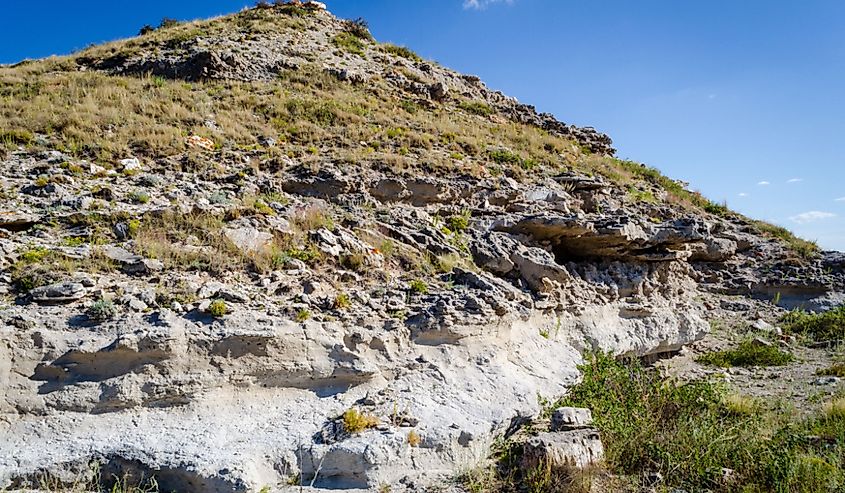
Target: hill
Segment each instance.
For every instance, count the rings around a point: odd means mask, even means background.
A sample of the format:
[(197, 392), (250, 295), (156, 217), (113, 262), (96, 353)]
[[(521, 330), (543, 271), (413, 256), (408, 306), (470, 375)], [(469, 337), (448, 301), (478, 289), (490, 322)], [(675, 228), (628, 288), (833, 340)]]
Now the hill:
[(594, 129), (568, 125), (485, 86), (478, 77), (463, 75), (422, 59), (408, 48), (376, 42), (363, 22), (337, 19), (315, 2), (258, 6), (230, 16), (188, 23), (165, 22), (131, 39), (93, 47), (72, 55), (0, 67), (1, 289), (7, 304), (0, 314), (0, 486), (23, 487), (44, 481), (70, 485), (97, 462), (102, 479), (155, 477), (163, 491), (250, 491), (305, 483), (321, 488), (390, 488), (417, 491), (486, 461), (493, 442), (577, 384), (585, 354), (598, 351), (652, 360), (705, 337), (717, 316), (749, 317), (759, 312), (781, 314), (775, 305), (823, 310), (842, 302), (845, 283), (842, 255), (819, 249), (782, 229), (742, 217), (644, 165), (616, 158), (611, 139)]

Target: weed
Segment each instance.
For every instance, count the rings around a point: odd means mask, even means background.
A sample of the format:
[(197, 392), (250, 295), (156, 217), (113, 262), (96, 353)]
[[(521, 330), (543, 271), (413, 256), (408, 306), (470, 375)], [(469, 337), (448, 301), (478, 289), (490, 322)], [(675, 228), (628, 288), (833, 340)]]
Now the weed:
[(386, 44), (381, 45), (381, 49), (385, 52), (411, 60), (417, 62), (422, 61), (422, 58), (413, 51), (406, 47), (386, 43)]
[(362, 39), (348, 32), (341, 32), (332, 39), (332, 43), (337, 47), (349, 53), (361, 56), (365, 55), (365, 44)]
[(837, 341), (845, 339), (845, 304), (834, 309), (821, 313), (813, 313), (797, 310), (791, 312), (782, 317), (781, 322), (784, 330), (791, 333), (805, 336), (817, 341)]
[(780, 350), (775, 346), (756, 343), (752, 340), (745, 340), (734, 349), (715, 352), (704, 354), (696, 360), (703, 363), (726, 368), (740, 366), (744, 367), (753, 366), (781, 366), (793, 361), (794, 357), (789, 353)]
[(304, 309), (304, 308), (299, 310), (296, 314), (295, 318), (297, 322), (304, 322), (310, 319), (312, 316), (311, 312), (307, 309)]
[(342, 419), (344, 431), (350, 434), (356, 434), (376, 426), (381, 422), (377, 417), (357, 410), (358, 409), (351, 408), (342, 414)]
[(351, 307), (352, 303), (350, 298), (348, 294), (344, 293), (339, 293), (336, 297), (334, 301), (334, 305), (335, 309), (341, 310), (345, 310)]
[(490, 106), (483, 102), (477, 101), (471, 101), (467, 100), (462, 102), (457, 106), (461, 109), (469, 113), (480, 116), (488, 116), (492, 115), (495, 111)]
[(428, 294), (428, 288), (427, 284), (423, 281), (419, 279), (414, 279), (409, 284), (409, 288), (412, 293), (419, 294)]
[(835, 363), (827, 368), (820, 369), (816, 371), (816, 375), (821, 376), (833, 376), (843, 378), (845, 378), (845, 363)]
[(101, 298), (93, 303), (86, 311), (86, 316), (91, 320), (97, 322), (103, 322), (114, 318), (117, 314), (117, 308), (112, 301)]
[(422, 439), (420, 435), (415, 430), (411, 430), (407, 436), (407, 443), (412, 447), (418, 447), (422, 443)]
[(226, 315), (229, 311), (228, 307), (225, 302), (222, 298), (212, 301), (208, 308), (208, 313), (212, 316), (216, 318), (220, 318)]

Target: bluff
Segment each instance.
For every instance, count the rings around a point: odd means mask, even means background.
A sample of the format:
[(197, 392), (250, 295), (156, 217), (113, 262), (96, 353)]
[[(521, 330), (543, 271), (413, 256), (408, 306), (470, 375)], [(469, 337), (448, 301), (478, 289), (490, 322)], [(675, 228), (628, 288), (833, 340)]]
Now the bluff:
[(374, 488), (384, 484), (413, 491), (473, 466), (488, 456), (493, 440), (541, 409), (540, 397), (556, 398), (578, 380), (583, 353), (594, 351), (651, 358), (677, 350), (707, 333), (709, 310), (741, 309), (747, 298), (774, 299), (783, 306), (822, 309), (842, 302), (844, 259), (769, 225), (740, 216), (642, 164), (617, 159), (609, 137), (593, 129), (569, 125), (489, 88), (480, 80), (422, 59), (407, 48), (375, 42), (363, 22), (338, 20), (316, 3), (261, 6), (217, 19), (188, 23), (167, 22), (132, 39), (89, 48), (76, 54), (0, 67), (0, 199), (0, 294), (0, 487), (25, 487), (45, 478), (70, 485), (97, 463), (107, 479), (113, 474), (155, 475), (163, 490), (210, 492), (253, 491), (303, 482), (321, 488)]

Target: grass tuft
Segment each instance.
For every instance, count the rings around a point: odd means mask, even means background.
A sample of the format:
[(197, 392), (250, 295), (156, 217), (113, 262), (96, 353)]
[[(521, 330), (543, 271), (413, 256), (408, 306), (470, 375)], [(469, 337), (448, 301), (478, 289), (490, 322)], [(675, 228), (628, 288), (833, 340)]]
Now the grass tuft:
[(725, 368), (736, 367), (765, 366), (781, 366), (793, 361), (794, 357), (789, 353), (780, 350), (775, 346), (770, 346), (756, 343), (751, 340), (745, 340), (733, 349), (704, 354), (697, 359), (700, 363), (708, 364)]

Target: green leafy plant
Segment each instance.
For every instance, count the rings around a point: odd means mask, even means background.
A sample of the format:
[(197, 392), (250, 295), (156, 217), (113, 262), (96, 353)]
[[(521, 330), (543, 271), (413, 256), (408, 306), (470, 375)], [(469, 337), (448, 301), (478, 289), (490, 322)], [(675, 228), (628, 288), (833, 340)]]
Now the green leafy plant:
[(112, 319), (116, 316), (118, 311), (117, 308), (111, 300), (101, 298), (92, 304), (86, 311), (86, 315), (91, 321), (102, 322)]
[(428, 293), (428, 288), (427, 284), (423, 281), (419, 279), (414, 279), (409, 284), (409, 288), (412, 293), (420, 294), (424, 294)]
[(746, 367), (749, 366), (781, 366), (793, 361), (794, 357), (789, 353), (780, 350), (775, 346), (756, 343), (752, 340), (745, 340), (739, 344), (736, 348), (727, 350), (709, 353), (703, 355), (698, 358), (698, 362), (726, 368), (738, 366)]
[(210, 304), (208, 308), (208, 313), (212, 316), (216, 318), (220, 318), (226, 315), (229, 311), (228, 307), (224, 300), (220, 299), (216, 299)]

